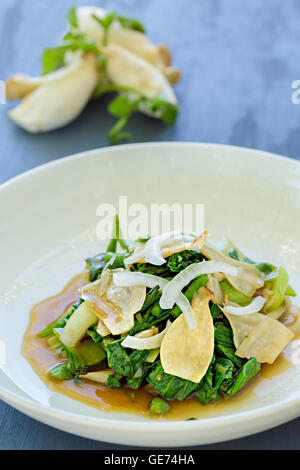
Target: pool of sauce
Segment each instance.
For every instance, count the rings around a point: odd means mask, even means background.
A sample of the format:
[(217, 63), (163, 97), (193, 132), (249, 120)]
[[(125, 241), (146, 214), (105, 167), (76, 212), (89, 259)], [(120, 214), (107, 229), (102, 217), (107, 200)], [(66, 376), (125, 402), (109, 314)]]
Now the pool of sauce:
[[(60, 293), (41, 302), (34, 306), (31, 311), (29, 325), (23, 339), (22, 353), (34, 370), (49, 388), (104, 411), (119, 411), (138, 414), (146, 417), (153, 418), (149, 410), (149, 405), (154, 396), (143, 387), (134, 392), (134, 400), (132, 391), (124, 389), (110, 389), (101, 384), (88, 381), (76, 382), (72, 380), (58, 381), (51, 380), (46, 373), (59, 362), (48, 347), (46, 339), (37, 336), (40, 331), (60, 316), (74, 303), (78, 300), (78, 289), (88, 282), (86, 273), (81, 273), (74, 277)], [(262, 366), (260, 375), (238, 394), (232, 398), (226, 398), (212, 404), (202, 405), (196, 398), (189, 398), (182, 402), (170, 402), (171, 406), (170, 412), (163, 416), (164, 419), (183, 420), (193, 417), (198, 419), (210, 417), (232, 411), (237, 405), (255, 398), (255, 388), (264, 380), (271, 380), (293, 366), (289, 359), (290, 353), (289, 346), (277, 359), (273, 365), (266, 364)], [(286, 321), (288, 325), (295, 323), (296, 317), (291, 315)]]

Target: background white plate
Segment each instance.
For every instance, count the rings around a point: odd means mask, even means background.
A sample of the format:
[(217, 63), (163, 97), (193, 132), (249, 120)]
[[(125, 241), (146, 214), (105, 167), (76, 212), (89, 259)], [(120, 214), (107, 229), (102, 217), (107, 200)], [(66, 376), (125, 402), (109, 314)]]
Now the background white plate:
[(58, 160), (24, 174), (1, 186), (0, 191), (0, 296), (0, 339), (6, 343), (6, 362), (0, 370), (0, 398), (32, 417), (63, 430), (103, 441), (142, 446), (186, 446), (220, 441), (244, 436), (284, 422), (300, 414), (300, 365), (287, 371), (270, 386), (265, 380), (258, 389), (256, 398), (216, 417), (195, 421), (151, 421), (135, 415), (101, 412), (48, 389), (35, 374), (20, 353), (22, 338), (28, 322), (30, 307), (39, 301), (60, 291), (72, 276), (81, 271), (85, 257), (100, 251), (100, 245), (94, 234), (97, 222), (96, 208), (102, 201), (117, 204), (119, 195), (127, 195), (129, 203), (177, 202), (204, 203), (206, 227), (214, 238), (228, 235), (250, 257), (284, 265), (289, 272), (292, 286), (300, 293), (300, 164), (293, 160), (253, 150), (208, 144), (159, 143), (122, 146), (97, 150)]

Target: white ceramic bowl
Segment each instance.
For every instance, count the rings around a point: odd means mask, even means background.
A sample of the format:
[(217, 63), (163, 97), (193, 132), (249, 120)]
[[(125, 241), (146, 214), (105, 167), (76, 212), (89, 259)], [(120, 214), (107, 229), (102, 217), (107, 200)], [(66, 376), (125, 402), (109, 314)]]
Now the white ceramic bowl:
[(129, 203), (176, 202), (205, 203), (206, 226), (215, 238), (226, 234), (251, 257), (284, 265), (290, 274), (293, 287), (300, 293), (300, 164), (293, 160), (253, 150), (226, 146), (190, 143), (157, 143), (153, 144), (128, 145), (91, 151), (55, 161), (24, 174), (1, 186), (0, 191), (0, 257), (1, 261), (0, 284), (0, 340), (6, 344), (6, 362), (0, 370), (0, 397), (15, 408), (45, 423), (66, 431), (102, 441), (145, 446), (190, 446), (241, 437), (282, 423), (300, 414), (300, 366), (291, 368), (270, 386), (264, 381), (255, 399), (244, 402), (219, 416), (195, 421), (158, 421), (127, 414), (101, 412), (48, 389), (35, 374), (20, 353), (21, 342), (29, 317), (30, 306), (60, 291), (71, 277), (82, 269), (84, 257), (97, 253), (94, 233), (97, 222), (96, 207), (102, 202), (117, 203), (118, 195), (127, 195)]

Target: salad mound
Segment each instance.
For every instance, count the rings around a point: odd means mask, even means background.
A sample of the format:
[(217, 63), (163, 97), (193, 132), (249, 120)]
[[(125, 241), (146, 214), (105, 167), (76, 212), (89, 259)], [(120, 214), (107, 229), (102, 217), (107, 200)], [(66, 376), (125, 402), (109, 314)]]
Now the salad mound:
[(173, 400), (182, 401), (192, 396), (204, 405), (226, 397), (233, 397), (258, 375), (263, 363), (273, 363), (295, 335), (283, 322), (291, 306), (290, 298), (296, 295), (289, 283), (288, 275), (284, 268), (267, 263), (256, 263), (248, 258), (230, 242), (221, 252), (206, 242), (206, 231), (198, 237), (189, 237), (174, 232), (155, 237), (140, 239), (130, 248), (121, 237), (118, 219), (116, 215), (114, 235), (105, 252), (86, 260), (89, 280), (80, 290), (77, 302), (63, 315), (39, 333), (39, 337), (46, 338), (48, 345), (59, 363), (48, 371), (48, 376), (54, 380), (94, 381), (111, 388), (123, 388), (130, 391), (133, 401), (135, 390), (143, 387), (154, 397), (149, 406), (152, 414), (163, 414), (169, 412)]

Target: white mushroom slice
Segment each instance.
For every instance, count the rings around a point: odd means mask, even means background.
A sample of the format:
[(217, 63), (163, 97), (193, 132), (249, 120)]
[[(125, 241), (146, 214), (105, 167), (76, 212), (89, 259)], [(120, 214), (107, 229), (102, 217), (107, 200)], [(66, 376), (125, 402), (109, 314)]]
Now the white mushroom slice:
[(238, 276), (233, 276), (228, 273), (225, 273), (227, 278), (230, 283), (234, 288), (248, 296), (252, 297), (256, 290), (260, 288), (264, 285), (264, 274), (260, 271), (254, 266), (248, 263), (237, 261), (217, 250), (213, 247), (205, 243), (200, 251), (209, 259), (212, 260), (226, 263), (238, 269)]
[(94, 381), (95, 382), (103, 384), (106, 384), (107, 381), (109, 376), (112, 374), (112, 370), (110, 369), (106, 369), (104, 370), (93, 372), (89, 372), (85, 374), (83, 374), (79, 376), (81, 379)]
[(134, 314), (140, 310), (144, 302), (146, 295), (146, 288), (143, 286), (131, 286), (121, 287), (114, 284), (113, 277), (114, 273), (119, 272), (124, 272), (124, 270), (108, 270), (102, 273), (101, 279), (83, 287), (81, 291), (81, 297), (87, 301), (89, 306), (97, 316), (104, 324), (113, 335), (127, 333), (134, 325)]
[(68, 348), (72, 348), (76, 346), (81, 340), (85, 336), (86, 332), (90, 326), (97, 323), (97, 317), (94, 312), (90, 310), (87, 303), (83, 301), (71, 316), (68, 320), (60, 335), (60, 341)]
[(104, 53), (108, 58), (106, 66), (107, 75), (111, 83), (124, 87), (132, 89), (149, 98), (158, 98), (173, 104), (177, 104), (177, 99), (173, 90), (169, 83), (163, 74), (155, 67), (142, 58), (119, 46), (112, 44), (105, 48)]
[[(143, 32), (130, 29), (123, 28), (116, 19), (109, 28), (107, 40), (108, 44), (114, 44), (122, 47), (139, 57), (144, 59), (157, 67), (164, 72), (171, 84), (176, 83), (180, 78), (180, 72), (178, 69), (171, 67), (171, 55), (169, 50), (163, 45), (156, 46), (152, 44)], [(102, 25), (91, 15), (95, 15), (102, 20), (107, 15), (107, 11), (99, 7), (83, 6), (76, 9), (79, 32), (84, 33), (88, 40), (93, 40), (100, 48), (103, 46), (104, 32)]]
[(212, 293), (206, 288), (202, 286), (194, 296), (192, 302), (192, 308), (194, 313), (196, 324), (196, 329), (189, 329), (183, 314), (180, 315), (172, 324), (165, 335), (161, 345), (160, 354), (162, 366), (165, 372), (199, 384), (206, 372), (212, 359), (214, 350), (214, 329), (213, 322), (209, 307), (209, 302), (212, 297)]
[(8, 79), (6, 83), (6, 89), (5, 87), (6, 94), (6, 98), (11, 101), (19, 99), (23, 99), (24, 97), (32, 92), (40, 86), (43, 81), (43, 77), (31, 77), (27, 75), (23, 74), (16, 74)]
[(84, 6), (76, 8), (76, 14), (78, 26), (78, 32), (84, 34), (87, 40), (94, 41), (99, 48), (103, 45), (104, 34), (104, 30), (102, 26), (92, 15), (96, 15), (98, 18), (103, 19), (107, 14), (106, 10), (99, 7), (93, 6)]
[(59, 128), (67, 124), (76, 118), (81, 112), (89, 100), (93, 91), (97, 84), (99, 77), (98, 66), (99, 62), (94, 54), (86, 54), (69, 65), (50, 75), (47, 79), (41, 81), (41, 85), (31, 93), (26, 95), (20, 104), (8, 112), (9, 117), (24, 129), (32, 133), (44, 132)]
[(161, 345), (164, 337), (168, 330), (171, 325), (171, 321), (168, 321), (166, 326), (164, 330), (157, 334), (147, 337), (141, 337), (136, 335), (134, 336), (127, 336), (123, 342), (122, 340), (122, 347), (129, 348), (139, 350), (151, 350), (159, 348)]

